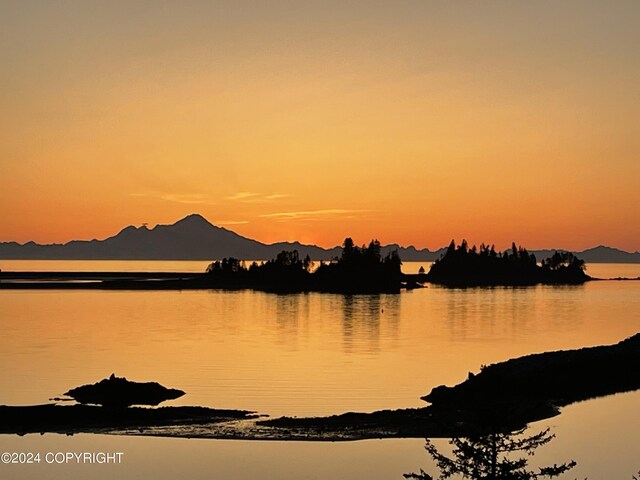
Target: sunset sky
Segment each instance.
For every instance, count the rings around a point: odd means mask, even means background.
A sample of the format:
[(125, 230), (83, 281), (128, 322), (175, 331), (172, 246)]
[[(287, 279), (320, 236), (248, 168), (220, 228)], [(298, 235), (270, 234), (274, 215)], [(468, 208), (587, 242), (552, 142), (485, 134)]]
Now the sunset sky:
[(64, 242), (73, 239), (106, 238), (127, 225), (170, 223), (197, 211), (213, 223), (265, 242), (296, 240), (333, 247), (349, 234), (360, 244), (377, 237), (383, 242), (438, 249), (454, 238), (506, 247), (513, 240), (530, 248), (560, 247), (578, 250), (601, 244), (636, 251), (640, 244), (640, 1), (487, 1), (449, 2), (407, 1), (263, 1), (4, 1), (0, 8), (0, 241)]

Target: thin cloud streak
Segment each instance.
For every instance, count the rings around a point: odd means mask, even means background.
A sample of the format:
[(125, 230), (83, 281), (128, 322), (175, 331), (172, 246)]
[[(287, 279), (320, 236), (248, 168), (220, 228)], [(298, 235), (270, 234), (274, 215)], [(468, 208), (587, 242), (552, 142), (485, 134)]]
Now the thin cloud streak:
[(225, 200), (236, 201), (247, 203), (266, 203), (272, 201), (281, 199), (291, 197), (291, 195), (282, 193), (264, 194), (256, 192), (239, 192), (235, 194), (224, 198)]
[(255, 197), (260, 195), (259, 193), (253, 192), (239, 192), (235, 194), (224, 198), (226, 199), (224, 200), (244, 200)]
[(364, 213), (368, 210), (338, 209), (324, 209), (320, 210), (297, 211), (289, 212), (281, 212), (259, 215), (263, 218), (273, 218), (283, 220), (288, 220), (311, 219), (315, 220), (324, 217), (333, 217), (337, 216), (347, 218), (353, 218), (354, 214)]
[(233, 221), (235, 220), (230, 220), (228, 221), (214, 221), (213, 223), (216, 225), (222, 226), (227, 225), (238, 225), (251, 223), (249, 221), (245, 220)]
[(216, 203), (210, 201), (207, 195), (203, 194), (189, 194), (177, 193), (155, 192), (135, 192), (128, 195), (135, 197), (140, 197), (153, 198), (171, 202), (186, 204), (217, 205)]

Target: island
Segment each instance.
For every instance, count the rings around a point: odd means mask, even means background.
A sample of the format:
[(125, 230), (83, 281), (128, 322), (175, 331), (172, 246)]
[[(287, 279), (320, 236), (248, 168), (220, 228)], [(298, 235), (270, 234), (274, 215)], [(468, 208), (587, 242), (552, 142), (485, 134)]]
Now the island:
[(535, 255), (530, 253), (524, 248), (513, 243), (511, 248), (501, 253), (496, 252), (495, 247), (482, 244), (478, 249), (475, 245), (470, 248), (465, 240), (457, 247), (453, 239), (444, 255), (434, 262), (427, 276), (427, 280), (432, 283), (453, 287), (494, 286), (526, 286), (540, 284), (581, 284), (592, 279), (584, 272), (585, 262), (570, 252), (555, 251), (550, 257), (538, 263)]
[(372, 240), (368, 246), (357, 247), (351, 238), (346, 238), (343, 244), (341, 255), (330, 262), (320, 262), (317, 268), (308, 255), (302, 260), (297, 251), (282, 251), (276, 258), (260, 264), (254, 261), (247, 267), (244, 262), (234, 258), (228, 258), (211, 263), (207, 269), (208, 281), (211, 285), (223, 287), (248, 288), (259, 290), (277, 292), (294, 292), (311, 291), (337, 293), (396, 293), (408, 283), (401, 270), (402, 262), (396, 250), (382, 257), (380, 241)]

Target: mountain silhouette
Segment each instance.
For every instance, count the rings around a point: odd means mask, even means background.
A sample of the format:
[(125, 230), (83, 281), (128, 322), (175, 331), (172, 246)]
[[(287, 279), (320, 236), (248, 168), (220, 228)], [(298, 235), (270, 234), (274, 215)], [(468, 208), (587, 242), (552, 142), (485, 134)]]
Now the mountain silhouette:
[(222, 227), (215, 226), (198, 214), (191, 214), (171, 225), (158, 225), (153, 228), (129, 226), (120, 231), (117, 235), (102, 240), (80, 241), (76, 240), (63, 244), (39, 245), (31, 241), (23, 245), (14, 242), (0, 243), (0, 258), (45, 259), (83, 259), (152, 260), (208, 260), (229, 257), (248, 259), (262, 259), (271, 258), (284, 249), (298, 248), (312, 256), (329, 258), (333, 252), (313, 246), (302, 246), (298, 244), (281, 243), (269, 245), (244, 237)]
[[(640, 263), (640, 252), (637, 251), (632, 253), (602, 245), (585, 250), (570, 252), (582, 258), (587, 263)], [(567, 252), (567, 250), (561, 249), (547, 249), (545, 250), (537, 250), (530, 252), (535, 254), (538, 259), (551, 257), (556, 251), (561, 252)]]
[(640, 252), (629, 253), (616, 248), (601, 245), (596, 247), (582, 251), (579, 255), (585, 262), (598, 263), (596, 262), (609, 263), (640, 263)]
[(40, 245), (33, 242), (28, 242), (22, 245), (15, 242), (0, 243), (0, 258), (11, 259), (72, 259), (161, 260), (209, 260), (230, 257), (249, 259), (266, 259), (271, 258), (284, 249), (296, 249), (318, 259), (327, 259), (338, 254), (339, 249), (328, 250), (318, 247), (284, 242), (269, 245), (244, 237), (222, 227), (215, 226), (198, 214), (191, 214), (171, 225), (158, 225), (153, 228), (129, 226), (120, 231), (117, 235), (101, 240), (82, 241), (76, 240), (63, 244)]
[[(274, 258), (282, 251), (298, 250), (301, 257), (308, 255), (314, 260), (328, 260), (340, 255), (340, 247), (327, 249), (313, 245), (305, 245), (298, 242), (282, 242), (267, 244), (245, 237), (225, 228), (214, 225), (199, 214), (191, 214), (170, 225), (158, 225), (153, 228), (128, 226), (115, 235), (103, 240), (74, 240), (64, 244), (51, 244), (41, 245), (32, 241), (22, 244), (15, 242), (0, 242), (0, 259), (53, 259), (76, 260), (214, 260), (229, 257), (251, 260), (266, 260)], [(630, 253), (608, 247), (600, 246), (581, 252), (573, 252), (588, 262), (640, 263), (640, 252)], [(445, 248), (432, 251), (428, 249), (417, 249), (413, 246), (403, 247), (396, 244), (381, 247), (381, 254), (385, 255), (396, 249), (403, 261), (434, 261), (444, 254)], [(533, 251), (538, 258), (546, 258), (546, 251)]]

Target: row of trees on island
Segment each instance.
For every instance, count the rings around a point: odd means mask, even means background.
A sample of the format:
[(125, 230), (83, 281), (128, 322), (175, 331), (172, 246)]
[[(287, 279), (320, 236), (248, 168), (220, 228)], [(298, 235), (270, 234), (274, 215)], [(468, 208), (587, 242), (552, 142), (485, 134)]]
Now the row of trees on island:
[(403, 277), (401, 270), (401, 260), (396, 250), (384, 256), (381, 253), (381, 246), (379, 240), (372, 240), (368, 246), (357, 247), (351, 238), (346, 238), (342, 246), (342, 255), (328, 262), (320, 261), (317, 267), (308, 255), (301, 259), (298, 250), (280, 252), (274, 259), (261, 263), (253, 262), (247, 266), (246, 262), (235, 258), (227, 258), (211, 263), (207, 268), (206, 272), (211, 282), (233, 287), (250, 287), (278, 291), (317, 291), (359, 293), (392, 292), (399, 291)]
[(418, 275), (404, 275), (401, 270), (402, 262), (396, 250), (382, 256), (380, 241), (372, 240), (368, 245), (356, 246), (351, 238), (346, 238), (343, 243), (341, 255), (328, 262), (322, 260), (317, 265), (308, 255), (301, 259), (298, 250), (280, 252), (275, 258), (265, 262), (248, 262), (235, 258), (226, 258), (211, 263), (206, 270), (207, 281), (210, 285), (228, 288), (254, 288), (273, 291), (318, 291), (356, 293), (397, 292), (403, 286), (414, 286), (418, 282), (428, 282), (451, 286), (514, 285), (555, 284), (579, 284), (591, 278), (584, 273), (585, 263), (569, 252), (556, 252), (550, 257), (540, 262), (524, 248), (513, 243), (511, 249), (499, 253), (493, 245), (469, 246), (464, 239), (459, 246), (452, 241), (443, 256), (432, 265), (428, 274), (422, 268)]
[(494, 245), (489, 246), (482, 243), (478, 249), (474, 244), (471, 248), (464, 239), (457, 247), (453, 239), (444, 255), (432, 265), (427, 278), (430, 282), (456, 286), (485, 285), (531, 285), (540, 283), (557, 284), (575, 284), (582, 283), (590, 278), (585, 272), (585, 262), (569, 252), (556, 252), (549, 258), (545, 259), (538, 263), (536, 256), (524, 248), (513, 243), (510, 249), (503, 252), (497, 252)]

